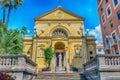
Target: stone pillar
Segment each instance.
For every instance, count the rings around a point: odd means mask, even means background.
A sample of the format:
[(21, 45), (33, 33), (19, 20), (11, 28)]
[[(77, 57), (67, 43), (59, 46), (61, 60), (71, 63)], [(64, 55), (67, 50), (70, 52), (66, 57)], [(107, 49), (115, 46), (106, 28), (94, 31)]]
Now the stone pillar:
[(71, 71), (70, 70), (68, 59), (68, 48), (66, 48), (66, 71), (67, 73)]
[[(51, 62), (51, 67), (50, 65), (51, 72), (55, 72), (55, 56), (54, 56)], [(54, 47), (52, 47), (53, 52), (54, 51)]]
[(16, 80), (25, 80), (23, 79), (24, 77), (23, 72), (18, 72), (16, 73), (15, 74)]
[(55, 56), (52, 60), (51, 65), (50, 69), (51, 67), (51, 72), (55, 72)]
[(83, 60), (85, 64), (87, 61), (87, 54), (86, 49), (87, 51), (86, 44), (86, 40), (84, 35), (82, 38), (82, 48)]

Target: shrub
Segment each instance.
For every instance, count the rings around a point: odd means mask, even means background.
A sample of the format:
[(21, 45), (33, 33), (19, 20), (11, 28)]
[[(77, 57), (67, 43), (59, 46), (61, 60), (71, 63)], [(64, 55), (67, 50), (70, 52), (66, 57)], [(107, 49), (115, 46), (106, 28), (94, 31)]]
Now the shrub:
[(13, 77), (5, 72), (0, 72), (0, 80), (15, 80)]

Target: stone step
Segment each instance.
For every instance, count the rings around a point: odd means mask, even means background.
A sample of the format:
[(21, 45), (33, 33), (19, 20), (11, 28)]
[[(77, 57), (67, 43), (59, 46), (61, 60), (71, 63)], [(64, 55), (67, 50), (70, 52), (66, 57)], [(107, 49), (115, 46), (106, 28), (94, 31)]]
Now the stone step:
[(38, 74), (34, 80), (80, 80), (80, 73), (38, 73)]
[(33, 79), (36, 80), (81, 80), (79, 79), (71, 79), (67, 78), (69, 79), (65, 79), (53, 78), (49, 79), (45, 78), (47, 79)]
[(61, 67), (60, 69), (60, 67), (56, 67), (55, 70), (57, 72), (61, 73), (65, 73), (65, 67)]
[(36, 80), (81, 80), (79, 79), (74, 79), (66, 78), (68, 79), (62, 78), (50, 78), (52, 79), (48, 78), (43, 78), (45, 79), (33, 79)]

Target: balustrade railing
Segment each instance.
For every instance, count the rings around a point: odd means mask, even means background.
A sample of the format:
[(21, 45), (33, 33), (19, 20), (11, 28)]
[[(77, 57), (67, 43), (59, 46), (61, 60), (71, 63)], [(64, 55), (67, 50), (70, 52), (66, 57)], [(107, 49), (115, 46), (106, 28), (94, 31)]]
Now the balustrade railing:
[(32, 62), (32, 60), (31, 60), (26, 56), (21, 54), (17, 55), (6, 54), (2, 54), (1, 56), (0, 54), (0, 72), (6, 72), (6, 71), (14, 77), (15, 75), (16, 79), (17, 80), (32, 80), (33, 77), (36, 72), (36, 65), (37, 67), (36, 63)]
[(0, 66), (9, 66), (18, 65), (18, 58), (14, 57), (0, 57)]
[(12, 70), (11, 68), (16, 69), (16, 70), (19, 69), (24, 69), (22, 68), (26, 69), (24, 68), (29, 69), (33, 70), (31, 69), (35, 70), (36, 66), (36, 63), (32, 62), (27, 56), (21, 54), (17, 55), (16, 55), (2, 54), (4, 55), (0, 55), (0, 69), (1, 67), (0, 71), (2, 71), (2, 67), (4, 70), (9, 70), (7, 69)]
[[(109, 72), (107, 76), (113, 76), (112, 72), (113, 73), (114, 72), (119, 73), (120, 71), (120, 55), (112, 54), (99, 54), (97, 55), (90, 61), (85, 64), (84, 65), (84, 71), (85, 77), (89, 80), (91, 76), (93, 79), (94, 80), (110, 80), (108, 79), (101, 79), (103, 78), (100, 79), (101, 76), (105, 78), (107, 77), (103, 75), (107, 75), (106, 74), (106, 72)], [(105, 74), (104, 73), (105, 71)], [(100, 74), (102, 75), (99, 75)]]
[(105, 57), (105, 65), (120, 65), (120, 57)]
[[(97, 55), (90, 61), (85, 64), (84, 63), (84, 67), (87, 71), (89, 69), (96, 68), (92, 66), (97, 66), (95, 67), (99, 70), (103, 68), (105, 69), (106, 68), (106, 69), (109, 68), (114, 68), (118, 66), (120, 66), (120, 55), (112, 54), (101, 54)], [(115, 66), (113, 67), (107, 67), (108, 66)], [(98, 66), (100, 67), (97, 67)]]

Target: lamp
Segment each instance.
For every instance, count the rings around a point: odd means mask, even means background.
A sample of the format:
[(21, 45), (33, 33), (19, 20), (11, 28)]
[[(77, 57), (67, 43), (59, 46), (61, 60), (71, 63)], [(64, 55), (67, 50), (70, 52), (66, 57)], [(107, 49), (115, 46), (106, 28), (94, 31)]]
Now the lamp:
[[(81, 25), (79, 29), (77, 32), (80, 36), (81, 34), (82, 42), (82, 51), (84, 58), (84, 63), (86, 63), (86, 55), (84, 49), (85, 51), (84, 47), (84, 43), (87, 43), (83, 41), (85, 41), (85, 39), (83, 31), (83, 27)], [(85, 33), (89, 33), (89, 29), (87, 29)]]
[(34, 33), (36, 36), (36, 50), (34, 58), (34, 62), (36, 62), (36, 59), (38, 47), (38, 39), (41, 34), (44, 33), (44, 30), (42, 29), (40, 34), (38, 36), (37, 31), (37, 27), (35, 25), (34, 29)]

